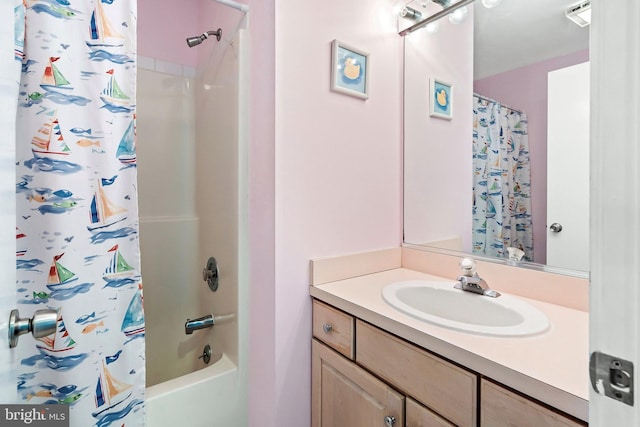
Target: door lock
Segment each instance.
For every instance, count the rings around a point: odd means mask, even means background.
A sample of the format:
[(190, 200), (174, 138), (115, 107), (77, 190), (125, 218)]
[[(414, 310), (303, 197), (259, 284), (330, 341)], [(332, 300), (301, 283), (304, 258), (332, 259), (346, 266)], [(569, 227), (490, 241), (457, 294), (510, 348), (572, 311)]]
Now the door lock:
[(634, 388), (634, 374), (633, 363), (613, 356), (598, 352), (591, 353), (590, 364), (590, 377), (592, 386), (597, 393), (604, 393), (604, 395), (632, 406), (634, 405), (634, 398), (633, 394)]

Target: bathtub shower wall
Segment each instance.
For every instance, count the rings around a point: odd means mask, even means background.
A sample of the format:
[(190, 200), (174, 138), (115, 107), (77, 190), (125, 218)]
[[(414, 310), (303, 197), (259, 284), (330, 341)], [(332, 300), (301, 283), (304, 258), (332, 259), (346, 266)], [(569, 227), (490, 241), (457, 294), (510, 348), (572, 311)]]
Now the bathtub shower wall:
[(200, 217), (199, 252), (201, 264), (204, 268), (208, 257), (216, 257), (220, 271), (218, 288), (215, 293), (207, 292), (201, 303), (202, 315), (212, 313), (216, 318), (214, 332), (217, 346), (228, 356), (234, 363), (238, 364), (238, 300), (239, 278), (239, 229), (240, 225), (239, 192), (240, 167), (239, 158), (239, 53), (238, 49), (239, 43), (223, 40), (214, 46), (214, 52), (199, 64), (196, 80), (196, 168), (196, 210)]
[(137, 140), (139, 176), (141, 247), (145, 287), (144, 301), (147, 323), (147, 385), (151, 386), (196, 370), (205, 365), (197, 358), (206, 343), (213, 344), (207, 331), (189, 336), (184, 334), (184, 323), (188, 317), (199, 317), (199, 306), (204, 290), (204, 283), (200, 277), (198, 250), (198, 218), (195, 208), (195, 97), (194, 84), (195, 70), (182, 66), (148, 58), (140, 58), (138, 74)]
[[(148, 327), (147, 346), (147, 424), (156, 427), (183, 425), (186, 419), (191, 427), (218, 425), (245, 426), (247, 415), (247, 380), (246, 376), (248, 283), (246, 273), (248, 266), (246, 184), (247, 176), (246, 119), (246, 31), (241, 30), (235, 35), (229, 35), (218, 44), (215, 51), (200, 62), (197, 70), (148, 58), (140, 60), (138, 106), (138, 151), (140, 183), (142, 266), (145, 277), (145, 306)], [(219, 289), (212, 293), (202, 279), (201, 272), (210, 256), (216, 257), (220, 268)], [(215, 327), (184, 335), (184, 321), (212, 313), (216, 318)], [(207, 367), (199, 357), (205, 344), (210, 344), (215, 355)]]

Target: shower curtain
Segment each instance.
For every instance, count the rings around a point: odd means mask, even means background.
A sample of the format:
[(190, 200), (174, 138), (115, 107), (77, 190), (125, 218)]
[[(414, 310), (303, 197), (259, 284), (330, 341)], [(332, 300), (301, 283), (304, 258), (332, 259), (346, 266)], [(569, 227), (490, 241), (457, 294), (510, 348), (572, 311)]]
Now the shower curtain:
[(26, 404), (69, 404), (71, 426), (144, 426), (145, 353), (138, 225), (135, 142), (136, 0), (102, 0), (71, 2), (64, 0), (40, 0), (25, 2), (18, 0), (15, 6), (15, 56), (22, 64), (16, 125), (16, 213), (17, 301), (21, 314), (44, 308), (57, 310), (56, 333), (36, 340), (29, 336), (20, 340), (18, 394)]
[(496, 102), (474, 95), (473, 104), (473, 252), (478, 254), (499, 257), (508, 257), (507, 247), (516, 247), (524, 252), (523, 260), (533, 261), (533, 238), (530, 189), (531, 185), (529, 149), (526, 115)]

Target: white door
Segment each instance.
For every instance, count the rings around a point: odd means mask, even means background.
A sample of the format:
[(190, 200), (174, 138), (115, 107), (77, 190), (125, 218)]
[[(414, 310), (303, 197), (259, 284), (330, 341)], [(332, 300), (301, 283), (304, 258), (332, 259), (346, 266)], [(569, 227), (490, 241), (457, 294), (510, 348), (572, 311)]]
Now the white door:
[(590, 122), (589, 118), (590, 88), (589, 62), (553, 71), (548, 73), (548, 121), (547, 186), (547, 265), (589, 272), (589, 160)]
[(0, 5), (0, 106), (3, 113), (0, 117), (0, 183), (0, 403), (14, 403), (17, 396), (16, 380), (13, 368), (14, 352), (9, 350), (7, 325), (10, 312), (16, 305), (16, 296), (15, 213), (15, 143), (15, 113), (16, 95), (18, 88), (16, 81), (16, 67), (20, 64), (13, 59), (14, 55), (14, 37), (13, 10), (14, 2), (2, 1)]
[[(640, 419), (637, 381), (640, 364), (640, 206), (640, 129), (638, 125), (640, 114), (640, 55), (640, 35), (638, 24), (640, 20), (640, 3), (634, 0), (592, 1), (593, 19), (591, 30), (592, 93), (591, 144), (591, 260), (590, 283), (590, 353), (601, 352), (633, 363), (635, 367), (633, 406), (591, 390), (589, 423), (592, 427), (625, 426), (640, 426)], [(605, 378), (608, 369), (602, 369)]]

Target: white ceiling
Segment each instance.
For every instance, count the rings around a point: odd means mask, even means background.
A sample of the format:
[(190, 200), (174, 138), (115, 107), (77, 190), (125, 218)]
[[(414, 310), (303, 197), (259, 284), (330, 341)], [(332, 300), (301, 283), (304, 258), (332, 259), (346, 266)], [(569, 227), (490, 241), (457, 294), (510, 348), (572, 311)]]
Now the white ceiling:
[(589, 27), (582, 28), (565, 18), (565, 11), (572, 6), (581, 2), (580, 0), (503, 0), (499, 6), (487, 10), (479, 0), (474, 5), (474, 30), (475, 34), (474, 57), (474, 79), (484, 78), (495, 74), (548, 59), (587, 49), (589, 45)]

